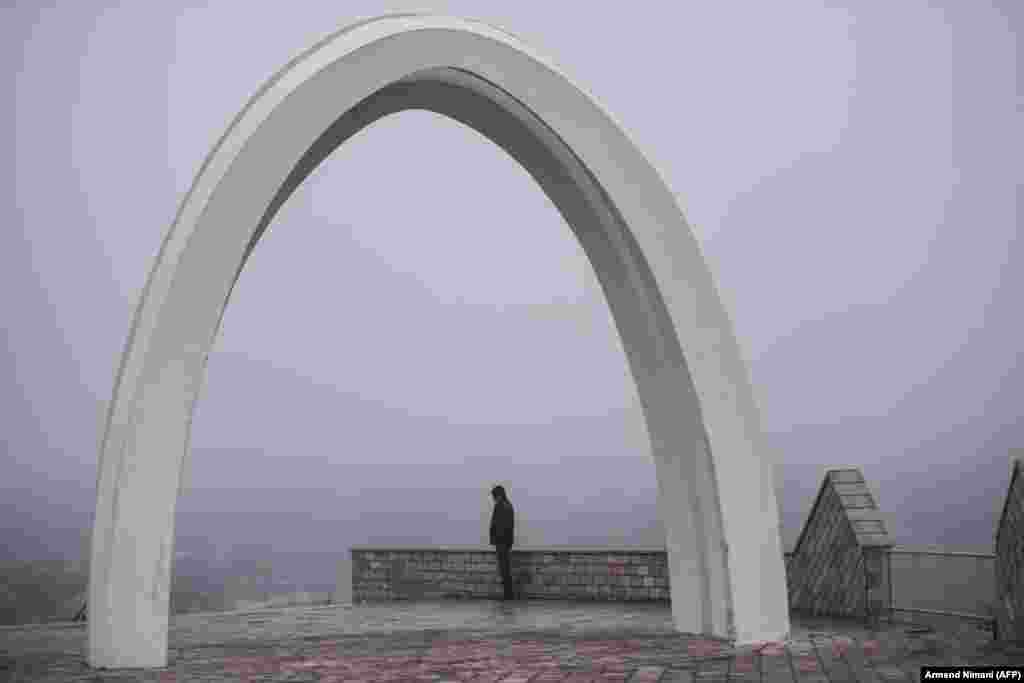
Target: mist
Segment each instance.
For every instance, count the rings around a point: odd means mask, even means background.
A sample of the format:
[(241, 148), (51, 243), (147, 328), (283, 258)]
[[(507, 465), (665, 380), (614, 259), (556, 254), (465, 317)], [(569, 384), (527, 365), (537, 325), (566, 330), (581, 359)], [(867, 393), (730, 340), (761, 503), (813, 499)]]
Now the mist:
[[(990, 552), (1013, 449), (1024, 445), (1019, 299), (1024, 277), (1018, 206), (1021, 186), (1019, 4), (906, 2), (883, 6), (793, 1), (761, 7), (743, 3), (655, 4), (635, 12), (573, 4), (441, 3), (439, 12), (479, 18), (509, 30), (550, 55), (612, 111), (676, 192), (708, 261), (748, 363), (777, 475), (784, 546), (793, 544), (827, 468), (861, 466), (898, 544)], [(491, 485), (505, 483), (517, 508), (520, 544), (662, 545), (653, 458), (628, 365), (593, 269), (555, 208), (521, 167), (476, 132), (434, 114), (412, 110), (377, 121), (335, 152), (287, 202), (254, 252), (233, 294), (196, 409), (177, 517), (178, 570), (222, 577), (268, 559), (289, 585), (327, 591), (352, 544), (483, 544)], [(15, 5), (0, 8), (0, 78), (13, 99), (0, 112), (7, 139), (0, 219), (0, 265), (6, 344), (0, 359), (0, 403), (6, 417), (0, 465), (0, 550), (4, 561), (82, 560), (92, 519), (102, 421), (135, 306), (164, 234), (205, 155), (252, 92), (293, 55), (345, 24), (405, 5), (294, 3), (282, 6), (223, 3)]]

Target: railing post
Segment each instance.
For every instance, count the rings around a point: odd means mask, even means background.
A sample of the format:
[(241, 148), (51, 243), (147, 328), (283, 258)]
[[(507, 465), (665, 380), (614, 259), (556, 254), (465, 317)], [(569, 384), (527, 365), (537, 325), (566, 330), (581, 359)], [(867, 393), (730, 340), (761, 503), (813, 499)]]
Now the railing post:
[(888, 620), (890, 624), (894, 621), (894, 616), (895, 612), (894, 605), (894, 591), (892, 567), (892, 548), (889, 548), (886, 554), (887, 564), (888, 600), (888, 611), (889, 615)]
[(870, 597), (874, 576), (869, 563), (870, 559), (870, 555), (866, 548), (862, 548), (861, 552), (864, 571), (864, 619), (865, 627), (870, 629), (873, 625), (871, 603)]
[[(865, 574), (864, 578), (865, 590), (865, 621), (868, 626), (879, 627), (882, 614), (886, 609), (884, 596), (891, 595), (891, 571), (886, 574), (886, 563), (882, 556), (888, 554), (889, 546), (867, 546), (862, 549), (862, 555)], [(892, 604), (890, 599), (889, 607), (890, 617)], [(891, 557), (888, 565), (891, 569)], [(877, 597), (881, 591), (882, 598)], [(884, 585), (888, 582), (889, 586)]]

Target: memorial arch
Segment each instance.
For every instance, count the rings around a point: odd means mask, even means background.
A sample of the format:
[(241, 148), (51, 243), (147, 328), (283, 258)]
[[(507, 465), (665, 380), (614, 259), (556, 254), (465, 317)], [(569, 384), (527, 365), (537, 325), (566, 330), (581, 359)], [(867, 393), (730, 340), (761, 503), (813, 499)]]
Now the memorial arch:
[(410, 109), (425, 109), (450, 117), (479, 131), (522, 164), (558, 208), (595, 268), (624, 346), (644, 411), (656, 466), (659, 511), (665, 526), (674, 624), (679, 631), (729, 638), (739, 643), (786, 638), (789, 615), (773, 475), (749, 378), (730, 323), (708, 268), (671, 190), (614, 119), (552, 62), (510, 35), (479, 22), (403, 13), (352, 25), (314, 45), (273, 76), (246, 105), (207, 157), (168, 232), (140, 299), (118, 371), (101, 447), (88, 602), (89, 663), (97, 667), (162, 667), (167, 661), (169, 590), (173, 557), (175, 509), (194, 405), (226, 304), (247, 257), (281, 205), (319, 163), (348, 138), (383, 115)]

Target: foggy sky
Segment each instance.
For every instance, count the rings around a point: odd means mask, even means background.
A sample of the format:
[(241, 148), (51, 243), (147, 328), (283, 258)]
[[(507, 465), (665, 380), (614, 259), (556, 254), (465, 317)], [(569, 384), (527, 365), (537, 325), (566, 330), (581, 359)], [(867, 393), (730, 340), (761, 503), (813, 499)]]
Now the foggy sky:
[[(828, 466), (861, 465), (899, 543), (988, 550), (1009, 472), (1008, 451), (1024, 445), (1020, 296), (1024, 261), (1020, 233), (1019, 4), (905, 2), (897, 3), (665, 3), (637, 4), (453, 2), (434, 5), (439, 12), (481, 19), (512, 32), (552, 57), (616, 116), (676, 192), (712, 269), (749, 365), (779, 478), (785, 542), (792, 543)], [(505, 480), (524, 522), (520, 543), (656, 543), (655, 474), (635, 388), (596, 277), (564, 221), (524, 171), (476, 132), (433, 114), (407, 111), (372, 124), (332, 155), (284, 206), (246, 266), (226, 314), (196, 411), (177, 536), (228, 544), (257, 535), (282, 552), (427, 536), (439, 543), (481, 543), (490, 485)], [(5, 418), (0, 470), (0, 531), (7, 554), (74, 553), (76, 533), (91, 526), (101, 421), (135, 306), (162, 239), (203, 158), (247, 99), (280, 66), (324, 35), (356, 20), (419, 5), (368, 3), (62, 3), (53, 9), (27, 2), (0, 8), (0, 78), (4, 84), (0, 273), (6, 343), (0, 362), (0, 404)]]

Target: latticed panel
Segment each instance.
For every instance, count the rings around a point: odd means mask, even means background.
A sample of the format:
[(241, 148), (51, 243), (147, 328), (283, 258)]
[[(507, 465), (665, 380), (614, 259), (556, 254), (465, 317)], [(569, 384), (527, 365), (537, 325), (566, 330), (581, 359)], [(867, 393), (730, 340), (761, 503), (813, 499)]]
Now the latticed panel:
[(791, 571), (787, 574), (790, 603), (794, 609), (820, 615), (856, 615), (863, 612), (865, 597), (864, 572), (861, 550), (839, 495), (831, 485), (826, 485), (812, 517), (808, 522), (804, 535), (791, 561)]
[(1024, 474), (1021, 470), (1021, 465), (1016, 465), (1013, 482), (1008, 491), (997, 539), (996, 556), (997, 613), (999, 614), (999, 629), (1001, 636), (1018, 639), (1024, 638)]

